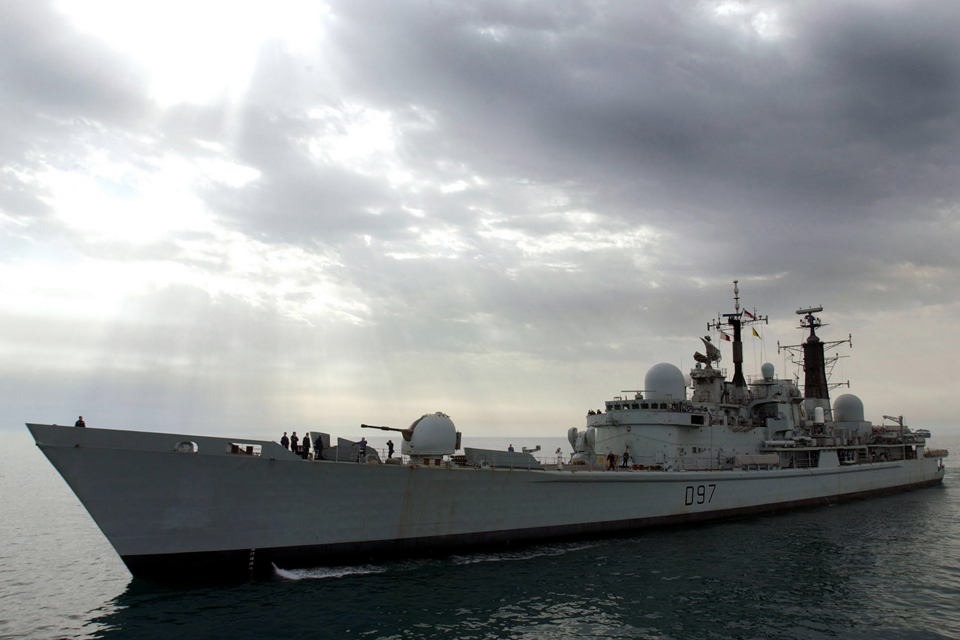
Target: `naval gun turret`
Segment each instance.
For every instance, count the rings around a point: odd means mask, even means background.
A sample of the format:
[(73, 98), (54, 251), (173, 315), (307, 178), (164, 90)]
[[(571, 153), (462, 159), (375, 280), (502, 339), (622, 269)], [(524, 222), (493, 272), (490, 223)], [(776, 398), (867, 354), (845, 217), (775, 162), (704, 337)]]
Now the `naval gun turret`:
[(431, 459), (438, 465), (444, 456), (452, 455), (461, 447), (461, 433), (457, 431), (454, 424), (448, 415), (441, 412), (430, 414), (425, 414), (416, 420), (407, 428), (399, 428), (361, 424), (361, 428), (377, 429), (385, 431), (396, 431), (402, 434), (401, 453), (409, 457), (412, 464), (430, 464)]

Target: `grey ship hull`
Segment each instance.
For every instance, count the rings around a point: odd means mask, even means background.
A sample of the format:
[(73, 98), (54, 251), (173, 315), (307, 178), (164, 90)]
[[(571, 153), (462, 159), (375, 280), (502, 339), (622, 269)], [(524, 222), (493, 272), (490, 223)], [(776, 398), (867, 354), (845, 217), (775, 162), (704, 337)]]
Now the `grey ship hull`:
[[(165, 581), (239, 579), (271, 573), (273, 564), (285, 568), (507, 546), (538, 541), (622, 533), (652, 527), (693, 523), (781, 511), (897, 492), (941, 483), (944, 470), (938, 459), (925, 458), (829, 468), (682, 472), (673, 471), (609, 472), (575, 470), (478, 469), (304, 461), (275, 443), (243, 441), (263, 447), (260, 457), (226, 453), (230, 439), (29, 424), (29, 428), (39, 447), (67, 482), (135, 577)], [(198, 453), (179, 453), (174, 450), (181, 440), (198, 444)]]

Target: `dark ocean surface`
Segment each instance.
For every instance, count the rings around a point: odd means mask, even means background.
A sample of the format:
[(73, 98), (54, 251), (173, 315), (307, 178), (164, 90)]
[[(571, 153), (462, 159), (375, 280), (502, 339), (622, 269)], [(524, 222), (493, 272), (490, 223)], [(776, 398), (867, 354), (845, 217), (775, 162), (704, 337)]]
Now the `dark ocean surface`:
[[(5, 638), (381, 638), (960, 638), (960, 463), (950, 457), (944, 485), (889, 497), (718, 524), (642, 533), (632, 537), (528, 547), (509, 552), (390, 562), (368, 566), (279, 571), (272, 580), (222, 587), (173, 590), (133, 579), (70, 490), (26, 434), (0, 435), (0, 637)], [(932, 445), (960, 453), (960, 438), (935, 436)], [(540, 439), (554, 450), (562, 439)]]

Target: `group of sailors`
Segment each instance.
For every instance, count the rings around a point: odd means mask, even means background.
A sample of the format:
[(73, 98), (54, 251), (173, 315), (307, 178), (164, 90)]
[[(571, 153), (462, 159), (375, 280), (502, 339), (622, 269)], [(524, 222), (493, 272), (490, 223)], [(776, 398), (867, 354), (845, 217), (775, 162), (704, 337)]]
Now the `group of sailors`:
[[(287, 436), (287, 432), (284, 432), (280, 442), (283, 447), (290, 450), (294, 453), (300, 455), (305, 460), (309, 459), (311, 447), (310, 433), (305, 433), (302, 441), (294, 431), (290, 437)], [(323, 459), (324, 444), (321, 434), (317, 433), (316, 438), (313, 444), (314, 454), (314, 459), (319, 460)]]
[[(309, 433), (304, 434), (302, 441), (294, 431), (289, 438), (285, 431), (279, 442), (283, 447), (299, 455), (305, 460), (309, 459), (311, 447), (311, 441)], [(317, 433), (313, 445), (314, 454), (313, 460), (324, 460), (323, 454), (325, 446), (322, 438), (322, 434)], [(357, 443), (358, 451), (358, 462), (364, 462), (366, 458), (368, 443), (364, 437)], [(388, 458), (392, 458), (394, 451), (394, 444), (391, 439), (387, 443), (388, 453)]]

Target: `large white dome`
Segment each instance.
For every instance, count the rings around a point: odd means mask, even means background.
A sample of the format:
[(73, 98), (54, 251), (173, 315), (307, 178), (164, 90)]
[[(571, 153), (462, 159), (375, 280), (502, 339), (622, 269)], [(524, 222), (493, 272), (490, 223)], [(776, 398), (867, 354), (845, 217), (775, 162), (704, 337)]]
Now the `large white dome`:
[(433, 414), (426, 414), (412, 423), (410, 429), (412, 433), (409, 440), (405, 438), (402, 444), (402, 452), (407, 455), (416, 456), (434, 456), (451, 455), (456, 452), (457, 435), (455, 426), (450, 417), (440, 411)]
[(833, 419), (836, 422), (860, 422), (864, 421), (864, 409), (862, 401), (856, 395), (850, 394), (844, 394), (839, 396), (834, 400)]
[(669, 363), (659, 363), (650, 368), (645, 377), (644, 384), (645, 398), (653, 400), (668, 401), (680, 401), (686, 399), (686, 391), (684, 377), (679, 368)]

